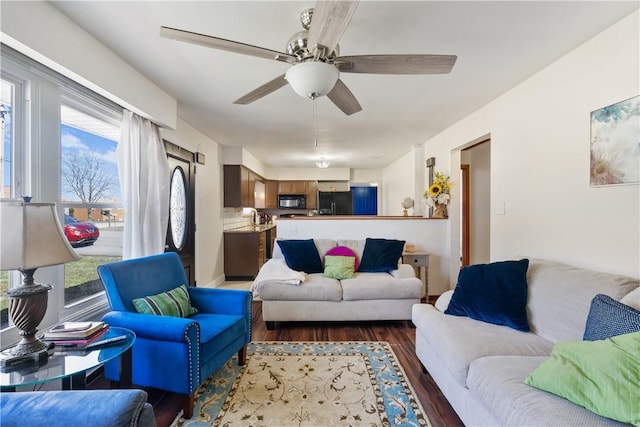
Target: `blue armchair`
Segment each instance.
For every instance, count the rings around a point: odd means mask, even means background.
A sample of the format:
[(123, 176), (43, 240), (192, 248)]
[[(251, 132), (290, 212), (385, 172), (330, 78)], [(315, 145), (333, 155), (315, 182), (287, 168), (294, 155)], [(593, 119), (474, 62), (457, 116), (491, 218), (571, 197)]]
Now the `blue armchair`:
[[(194, 393), (202, 383), (237, 352), (240, 365), (244, 365), (246, 358), (246, 346), (251, 340), (251, 293), (247, 291), (210, 288), (187, 287), (192, 304), (199, 312), (187, 318), (137, 313), (131, 300), (170, 291), (180, 285), (188, 284), (185, 272), (179, 256), (174, 252), (162, 254), (104, 264), (98, 267), (98, 272), (104, 286), (112, 310), (103, 317), (103, 321), (113, 326), (123, 327), (131, 330), (137, 335), (132, 350), (133, 383), (139, 386), (156, 388), (184, 395), (183, 409), (185, 418), (191, 418), (195, 401)], [(119, 381), (119, 371), (117, 363), (107, 363), (105, 367), (105, 377), (112, 381)]]

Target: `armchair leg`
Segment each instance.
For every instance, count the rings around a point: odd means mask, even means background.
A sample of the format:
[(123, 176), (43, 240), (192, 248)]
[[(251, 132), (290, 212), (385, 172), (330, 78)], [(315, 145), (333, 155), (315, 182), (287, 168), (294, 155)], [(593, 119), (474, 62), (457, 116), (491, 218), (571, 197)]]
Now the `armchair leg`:
[(184, 395), (183, 402), (183, 416), (185, 419), (189, 419), (193, 416), (193, 412), (195, 403), (195, 390), (194, 392), (188, 395)]
[(241, 366), (245, 365), (246, 361), (247, 353), (247, 344), (240, 349), (238, 353), (239, 365)]

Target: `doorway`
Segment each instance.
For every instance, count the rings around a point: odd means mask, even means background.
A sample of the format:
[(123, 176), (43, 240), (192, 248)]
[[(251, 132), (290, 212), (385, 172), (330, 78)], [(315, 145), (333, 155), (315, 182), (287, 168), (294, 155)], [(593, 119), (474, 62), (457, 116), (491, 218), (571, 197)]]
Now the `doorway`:
[(461, 241), (460, 266), (464, 267), (469, 265), (490, 262), (490, 238), (491, 164), (490, 140), (486, 139), (461, 151), (461, 216), (460, 232)]
[(164, 142), (170, 170), (170, 213), (165, 248), (165, 252), (174, 252), (178, 253), (182, 261), (189, 284), (195, 287), (195, 175), (194, 154), (187, 150), (165, 140)]

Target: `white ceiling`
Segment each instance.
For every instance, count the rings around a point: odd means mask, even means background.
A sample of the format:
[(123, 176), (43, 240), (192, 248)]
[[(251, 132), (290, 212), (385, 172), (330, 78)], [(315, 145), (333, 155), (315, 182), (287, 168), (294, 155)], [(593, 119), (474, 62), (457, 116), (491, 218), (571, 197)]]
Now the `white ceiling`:
[(341, 78), (360, 102), (363, 110), (347, 117), (324, 96), (317, 101), (317, 125), (318, 147), (314, 145), (313, 102), (296, 95), (288, 85), (250, 105), (234, 105), (233, 101), (286, 71), (288, 64), (173, 41), (158, 36), (161, 25), (207, 34), (283, 52), (290, 36), (302, 29), (299, 20), (299, 12), (314, 5), (314, 1), (137, 1), (54, 1), (55, 7), (178, 100), (178, 116), (223, 146), (243, 146), (268, 167), (311, 167), (320, 155), (330, 159), (332, 167), (381, 168), (408, 152), (413, 145), (420, 144), (497, 97), (638, 8), (638, 1), (495, 2), (477, 1), (361, 1), (340, 43), (340, 55), (385, 54), (453, 54), (459, 57), (451, 74), (418, 76), (392, 75), (341, 74)]

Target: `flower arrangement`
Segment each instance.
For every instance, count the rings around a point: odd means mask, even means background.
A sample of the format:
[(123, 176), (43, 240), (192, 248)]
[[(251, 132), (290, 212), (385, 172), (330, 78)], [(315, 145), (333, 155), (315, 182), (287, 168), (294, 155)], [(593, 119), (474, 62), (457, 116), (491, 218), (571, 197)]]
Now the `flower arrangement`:
[(432, 207), (438, 204), (447, 205), (450, 200), (450, 194), (449, 194), (451, 187), (450, 177), (442, 172), (435, 172), (434, 176), (433, 183), (424, 193), (424, 197), (428, 206)]

